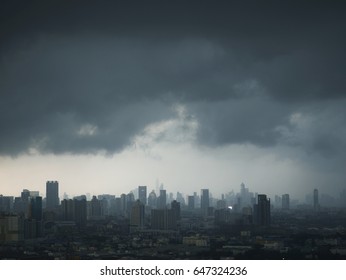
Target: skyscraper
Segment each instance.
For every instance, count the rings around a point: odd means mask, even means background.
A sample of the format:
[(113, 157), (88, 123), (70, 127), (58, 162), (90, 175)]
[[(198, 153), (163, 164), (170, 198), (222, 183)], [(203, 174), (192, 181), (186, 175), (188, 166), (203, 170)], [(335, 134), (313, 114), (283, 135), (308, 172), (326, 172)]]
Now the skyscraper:
[(258, 196), (258, 200), (257, 204), (254, 205), (254, 220), (255, 224), (259, 225), (266, 226), (270, 225), (271, 216), (270, 211), (270, 201), (269, 197), (267, 200), (267, 196), (263, 194), (259, 194)]
[(191, 196), (188, 196), (188, 208), (189, 210), (193, 210), (195, 207), (195, 198), (192, 194)]
[(134, 231), (145, 228), (144, 227), (144, 219), (145, 213), (144, 204), (139, 200), (137, 200), (133, 205), (131, 209), (130, 220), (130, 227), (131, 231)]
[(156, 194), (154, 190), (152, 190), (149, 195), (148, 198), (148, 205), (152, 208), (156, 208), (157, 206), (157, 198)]
[(147, 205), (147, 186), (138, 186), (138, 198), (141, 202), (143, 205)]
[(319, 197), (318, 190), (316, 189), (314, 189), (313, 194), (313, 206), (315, 211), (318, 211), (319, 209)]
[(30, 219), (34, 219), (37, 221), (41, 221), (42, 219), (42, 197), (38, 196), (34, 197), (31, 197), (29, 203), (29, 217)]
[(207, 209), (209, 206), (209, 189), (202, 189), (201, 192), (201, 209)]
[(283, 195), (282, 196), (282, 209), (287, 210), (289, 209), (289, 201), (290, 203), (289, 198), (289, 194), (285, 194)]
[(54, 209), (59, 206), (59, 189), (58, 182), (56, 181), (47, 181), (46, 184), (46, 208), (49, 209)]
[(162, 189), (160, 189), (160, 194), (158, 198), (158, 207), (159, 209), (163, 209), (166, 208), (167, 201), (166, 194), (166, 190)]
[(180, 214), (181, 212), (180, 207), (180, 203), (175, 200), (174, 199), (171, 203), (171, 209), (172, 209), (175, 216), (176, 220), (180, 220)]

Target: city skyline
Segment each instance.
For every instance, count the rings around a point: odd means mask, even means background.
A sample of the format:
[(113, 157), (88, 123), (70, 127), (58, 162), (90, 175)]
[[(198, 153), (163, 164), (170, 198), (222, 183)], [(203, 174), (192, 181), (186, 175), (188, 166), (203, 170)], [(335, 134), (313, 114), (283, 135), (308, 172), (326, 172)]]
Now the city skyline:
[[(346, 189), (341, 190), (335, 197), (327, 193), (319, 193), (319, 189), (313, 189), (310, 193), (308, 192), (302, 197), (296, 197), (286, 193), (284, 194), (277, 193), (273, 194), (264, 193), (256, 189), (250, 188), (243, 183), (240, 184), (238, 189), (232, 189), (222, 193), (214, 193), (212, 189), (206, 188), (195, 189), (190, 192), (179, 191), (175, 192), (169, 189), (165, 188), (163, 184), (157, 184), (155, 188), (142, 185), (129, 189), (123, 192), (112, 192), (108, 193), (100, 192), (94, 192), (92, 193), (84, 192), (72, 194), (60, 189), (58, 181), (46, 181), (46, 185), (45, 196), (43, 191), (36, 188), (24, 188), (20, 193), (0, 193), (0, 197), (8, 199), (31, 198), (41, 197), (45, 203), (45, 207), (49, 210), (53, 210), (60, 206), (63, 200), (80, 199), (84, 197), (87, 201), (91, 201), (95, 198), (102, 199), (107, 197), (120, 198), (131, 196), (134, 200), (138, 200), (145, 205), (151, 205), (154, 203), (155, 207), (162, 208), (166, 207), (171, 201), (176, 200), (186, 207), (191, 208), (190, 204), (195, 208), (206, 209), (210, 207), (232, 207), (236, 204), (240, 204), (238, 200), (240, 196), (242, 201), (241, 206), (253, 204), (253, 199), (263, 196), (273, 200), (272, 206), (278, 209), (284, 209), (288, 210), (292, 208), (311, 207), (315, 210), (319, 210), (322, 207), (343, 207), (346, 197)], [(217, 204), (223, 200), (225, 203)], [(193, 202), (189, 201), (192, 197)], [(322, 203), (318, 203), (321, 199)]]
[(183, 189), (186, 194), (205, 188), (216, 194), (238, 189), (241, 183), (269, 196), (289, 194), (291, 198), (302, 198), (315, 189), (336, 197), (346, 186), (346, 131), (345, 38), (346, 20), (344, 16), (345, 3), (334, 1), (291, 1), (279, 4), (275, 1), (192, 1), (160, 1), (62, 1), (47, 3), (43, 1), (26, 2), (21, 4), (5, 1), (0, 12), (0, 171), (0, 193), (14, 195), (26, 188), (44, 191), (45, 182), (52, 179), (61, 182), (61, 191), (74, 195), (82, 193), (122, 193), (141, 185), (148, 185), (147, 196), (158, 182), (174, 193)]

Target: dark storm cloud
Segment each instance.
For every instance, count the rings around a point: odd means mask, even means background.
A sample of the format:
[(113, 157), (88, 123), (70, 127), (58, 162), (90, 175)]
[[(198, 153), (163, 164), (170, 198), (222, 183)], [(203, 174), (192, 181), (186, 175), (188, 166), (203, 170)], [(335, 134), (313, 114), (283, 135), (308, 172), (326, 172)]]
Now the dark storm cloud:
[[(314, 103), (339, 100), (341, 104), (345, 97), (345, 31), (344, 3), (332, 1), (130, 1), (5, 1), (1, 10), (0, 105), (0, 154), (16, 154), (27, 151), (31, 147), (44, 152), (65, 153), (82, 153), (103, 150), (113, 152), (124, 148), (147, 124), (172, 117), (171, 106), (176, 103), (186, 104), (199, 122), (198, 143), (212, 145), (222, 145), (232, 143), (249, 143), (265, 146), (278, 144), (297, 145), (309, 150), (326, 151), (331, 147), (338, 150), (344, 138), (336, 132), (334, 137), (322, 137), (331, 134), (327, 127), (334, 127), (335, 131), (346, 119), (343, 113), (335, 120), (332, 107), (328, 116), (332, 124), (322, 126), (326, 133), (318, 134), (320, 124), (311, 121), (305, 131), (297, 128), (297, 123), (292, 123), (293, 116), (303, 110), (304, 116), (311, 115), (318, 119), (322, 110), (316, 110)], [(308, 130), (313, 140), (304, 136)]]

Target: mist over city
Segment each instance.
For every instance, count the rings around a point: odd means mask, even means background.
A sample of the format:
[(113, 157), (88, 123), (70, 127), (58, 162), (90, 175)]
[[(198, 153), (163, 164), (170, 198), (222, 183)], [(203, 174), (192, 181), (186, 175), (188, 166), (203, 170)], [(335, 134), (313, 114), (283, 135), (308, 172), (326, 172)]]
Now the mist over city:
[[(60, 256), (49, 244), (46, 249), (56, 258), (87, 257), (73, 248), (72, 242), (85, 242), (82, 236), (97, 228), (109, 238), (122, 238), (130, 233), (133, 238), (153, 238), (155, 231), (176, 232), (163, 238), (181, 246), (185, 237), (205, 234), (206, 258), (216, 258), (215, 250), (221, 250), (223, 257), (228, 258), (224, 246), (245, 246), (238, 257), (232, 248), (231, 258), (258, 258), (252, 250), (263, 249), (270, 236), (278, 235), (276, 254), (267, 258), (343, 258), (346, 175), (346, 117), (345, 4), (341, 1), (212, 1), (206, 0), (194, 1), (107, 1), (4, 1), (0, 3), (0, 206), (1, 242), (15, 242), (19, 247), (31, 240), (52, 242), (57, 238), (71, 250)], [(153, 215), (172, 215), (155, 210), (170, 211), (175, 200), (182, 212), (172, 228), (152, 228)], [(153, 190), (158, 198), (161, 190), (166, 190), (166, 201), (159, 206), (139, 199), (138, 186), (146, 186), (146, 200)], [(144, 217), (138, 230), (132, 230), (131, 211), (135, 204)], [(59, 182), (54, 207), (50, 207), (46, 182)], [(297, 234), (311, 234), (310, 229), (317, 229), (318, 236), (305, 236), (299, 248), (295, 247)], [(90, 214), (92, 201), (103, 209), (96, 218)], [(259, 208), (266, 209), (267, 223), (258, 222)], [(134, 248), (126, 246), (110, 256), (117, 258)], [(202, 208), (202, 192), (208, 189), (208, 206)], [(222, 246), (219, 234), (232, 235), (236, 241), (226, 240)], [(17, 227), (15, 241), (10, 236), (12, 218)], [(158, 256), (147, 253), (146, 258), (165, 258), (168, 254)], [(187, 223), (196, 226), (196, 231), (188, 233)], [(74, 232), (75, 239), (68, 240), (63, 235)], [(189, 208), (189, 196), (194, 196), (194, 206)], [(178, 255), (166, 248), (176, 258), (190, 257)], [(277, 227), (285, 227), (285, 232), (276, 232)], [(73, 212), (83, 206), (83, 214)], [(83, 215), (83, 224), (75, 216)], [(306, 253), (306, 246), (316, 251)], [(291, 241), (281, 239), (286, 234)], [(327, 227), (332, 235), (325, 235)], [(262, 244), (255, 236), (262, 236)], [(189, 256), (196, 258), (198, 251)]]

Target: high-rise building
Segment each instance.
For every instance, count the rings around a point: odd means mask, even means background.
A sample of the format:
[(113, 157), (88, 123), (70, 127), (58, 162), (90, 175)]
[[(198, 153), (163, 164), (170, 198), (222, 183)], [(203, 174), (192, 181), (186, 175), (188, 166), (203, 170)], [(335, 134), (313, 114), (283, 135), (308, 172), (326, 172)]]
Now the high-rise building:
[(101, 218), (102, 216), (102, 212), (101, 201), (95, 196), (93, 196), (90, 202), (88, 202), (90, 207), (89, 216), (88, 214), (88, 219), (95, 220), (97, 220)]
[(289, 194), (283, 194), (282, 197), (282, 209), (287, 210), (290, 208), (290, 201)]
[(62, 199), (61, 205), (62, 213), (62, 217), (64, 221), (74, 221), (74, 200), (70, 199), (64, 199), (63, 201)]
[(158, 209), (162, 209), (166, 208), (167, 201), (166, 190), (162, 189), (160, 189), (160, 194), (157, 201), (158, 203), (157, 202), (158, 206), (157, 204)]
[(85, 195), (84, 197), (79, 197), (78, 199), (74, 198), (73, 202), (74, 206), (74, 219), (77, 225), (81, 227), (82, 227), (86, 226), (87, 216), (87, 203)]
[(254, 205), (254, 220), (255, 224), (259, 225), (266, 226), (270, 225), (271, 218), (270, 209), (270, 200), (267, 196), (263, 194), (259, 194), (258, 196), (258, 200), (257, 204)]
[(151, 228), (155, 230), (175, 230), (177, 227), (177, 219), (174, 210), (165, 208), (166, 209), (152, 209), (151, 212)]
[(29, 217), (30, 219), (34, 219), (37, 221), (41, 221), (42, 219), (42, 198), (41, 196), (37, 196), (35, 197), (31, 197), (29, 203)]
[(177, 192), (176, 197), (177, 202), (178, 202), (182, 205), (180, 206), (185, 206), (185, 200), (183, 194), (179, 192)]
[(156, 208), (157, 206), (157, 198), (156, 194), (154, 190), (152, 190), (149, 195), (148, 198), (148, 206), (150, 206), (152, 208)]
[(207, 209), (209, 206), (209, 189), (202, 189), (201, 192), (201, 209)]
[(46, 184), (46, 208), (49, 209), (56, 209), (59, 205), (59, 186), (57, 181), (47, 181)]
[(174, 199), (171, 203), (171, 209), (172, 209), (175, 216), (176, 220), (180, 220), (180, 214), (181, 212), (180, 207), (180, 203), (175, 200)]
[(141, 202), (143, 205), (147, 205), (147, 186), (138, 186), (138, 198)]
[(314, 189), (313, 194), (313, 206), (315, 211), (318, 211), (320, 206), (319, 205), (319, 197), (318, 190), (316, 189)]
[(130, 222), (130, 227), (131, 231), (134, 231), (145, 228), (144, 227), (145, 207), (143, 203), (138, 199), (133, 205), (131, 209)]
[(0, 195), (0, 212), (3, 212), (8, 213), (12, 212), (14, 200), (14, 197), (12, 196), (6, 196)]
[(195, 207), (195, 196), (191, 195), (192, 196), (188, 196), (188, 208), (189, 210), (193, 210)]

